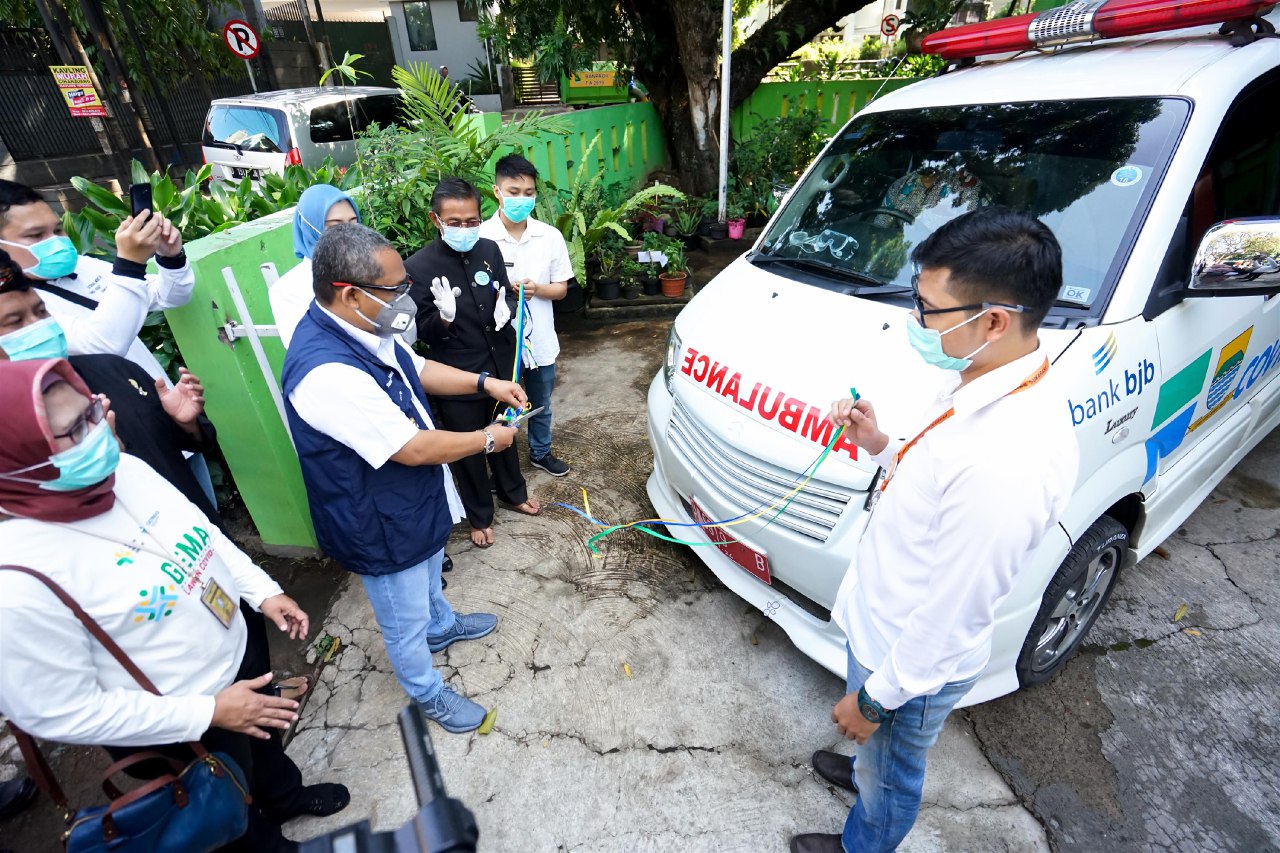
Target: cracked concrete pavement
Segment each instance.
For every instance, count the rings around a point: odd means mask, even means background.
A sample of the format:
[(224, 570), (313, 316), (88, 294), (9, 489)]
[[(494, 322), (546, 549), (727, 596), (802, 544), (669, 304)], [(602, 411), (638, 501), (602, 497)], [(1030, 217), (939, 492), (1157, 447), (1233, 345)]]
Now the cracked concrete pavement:
[(1230, 474), (1161, 550), (1121, 575), (1119, 584), (1079, 654), (1053, 683), (968, 710), (988, 755), (1047, 829), (1052, 847), (1064, 851), (1280, 851), (1280, 706), (1274, 691), (1280, 680), (1280, 626), (1271, 608), (1280, 603), (1280, 435), (1272, 434)]
[[(799, 653), (773, 623), (729, 592), (686, 550), (633, 532), (612, 536), (597, 560), (587, 551), (588, 525), (567, 511), (549, 508), (539, 519), (499, 509), (494, 547), (479, 551), (460, 530), (448, 549), (456, 565), (446, 593), (459, 611), (488, 610), (502, 616), (498, 631), (480, 641), (457, 644), (435, 658), (450, 684), (498, 713), (492, 735), (453, 735), (431, 726), (448, 790), (475, 811), (484, 851), (782, 851), (795, 831), (839, 831), (851, 799), (817, 779), (807, 764), (814, 748), (852, 749), (835, 731), (828, 716), (844, 685)], [(343, 640), (342, 650), (324, 671), (290, 749), (309, 780), (340, 780), (352, 787), (352, 806), (328, 820), (299, 820), (286, 831), (300, 839), (367, 817), (381, 830), (398, 826), (417, 809), (394, 716), (407, 701), (393, 675), (361, 584), (348, 582), (321, 629)], [(544, 502), (579, 503), (585, 486), (597, 517), (632, 520), (650, 511), (643, 487), (652, 462), (645, 427), (644, 394), (661, 360), (666, 324), (634, 323), (564, 335), (556, 399), (556, 449), (575, 469), (562, 481), (531, 471), (532, 492)], [(984, 757), (966, 720), (951, 720), (931, 758), (921, 816), (902, 851), (1047, 851), (1046, 834)]]

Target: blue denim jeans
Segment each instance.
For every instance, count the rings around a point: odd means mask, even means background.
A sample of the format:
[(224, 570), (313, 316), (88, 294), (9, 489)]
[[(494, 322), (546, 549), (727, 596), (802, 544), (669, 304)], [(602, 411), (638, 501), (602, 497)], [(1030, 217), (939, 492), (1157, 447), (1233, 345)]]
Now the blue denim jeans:
[(441, 573), (444, 549), (426, 560), (400, 572), (378, 576), (361, 575), (362, 580), (382, 633), (388, 656), (398, 680), (410, 698), (422, 702), (431, 702), (443, 687), (443, 677), (434, 669), (427, 635), (439, 635), (452, 628), (456, 618), (453, 609), (442, 593)]
[(531, 458), (541, 458), (550, 453), (552, 440), (551, 433), (552, 414), (551, 399), (555, 384), (556, 368), (554, 363), (539, 368), (527, 370), (524, 374), (526, 393), (533, 408), (543, 407), (544, 411), (528, 420), (528, 438)]
[[(948, 714), (976, 681), (976, 676), (964, 681), (947, 683), (938, 694), (914, 698), (898, 708), (890, 720), (880, 725), (867, 741), (857, 748), (851, 761), (853, 775), (859, 794), (844, 826), (842, 840), (845, 853), (892, 853), (914, 825), (920, 806), (928, 751), (936, 742)], [(850, 651), (848, 655), (847, 691), (855, 694), (873, 673), (858, 662)]]

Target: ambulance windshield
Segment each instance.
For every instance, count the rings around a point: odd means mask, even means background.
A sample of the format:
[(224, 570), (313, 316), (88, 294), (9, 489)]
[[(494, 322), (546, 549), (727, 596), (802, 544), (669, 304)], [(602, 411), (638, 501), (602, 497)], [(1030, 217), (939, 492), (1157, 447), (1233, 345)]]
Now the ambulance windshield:
[[(854, 120), (835, 139), (770, 224), (757, 258), (796, 259), (795, 269), (826, 268), (859, 283), (878, 282), (895, 290), (910, 285), (912, 248), (947, 221), (984, 205), (1002, 205), (1032, 213), (1052, 228), (1063, 248), (1064, 282), (1058, 305), (1084, 310), (1104, 303), (1188, 116), (1189, 106), (1184, 100), (1144, 98), (950, 106), (866, 114)], [(785, 262), (769, 267), (782, 273)]]

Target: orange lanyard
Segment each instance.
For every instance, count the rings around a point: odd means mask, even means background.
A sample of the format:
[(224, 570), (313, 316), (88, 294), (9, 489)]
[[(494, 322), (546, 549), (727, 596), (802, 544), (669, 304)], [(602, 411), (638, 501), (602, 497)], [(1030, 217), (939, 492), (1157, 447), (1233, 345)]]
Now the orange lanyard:
[[(913, 438), (902, 446), (895, 455), (884, 480), (880, 483), (879, 492), (883, 493), (896, 472), (897, 468), (907, 453), (930, 431), (954, 416), (955, 412), (954, 408), (950, 408), (922, 430)], [(1049, 368), (1049, 362), (1047, 357), (1041, 365), (1020, 384), (1001, 398), (1008, 397), (1026, 390), (1038, 383), (1047, 373)]]

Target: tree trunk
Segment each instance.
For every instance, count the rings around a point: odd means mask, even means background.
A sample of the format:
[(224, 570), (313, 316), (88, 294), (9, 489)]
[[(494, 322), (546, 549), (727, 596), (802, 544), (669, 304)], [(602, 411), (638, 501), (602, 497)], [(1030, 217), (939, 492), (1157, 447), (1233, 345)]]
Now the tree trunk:
[[(715, 0), (643, 0), (632, 7), (642, 26), (652, 35), (650, 52), (637, 62), (637, 75), (645, 84), (661, 120), (669, 151), (685, 190), (699, 194), (716, 193), (718, 186), (720, 101), (720, 52), (722, 32), (721, 4)], [(775, 15), (732, 53), (730, 110), (745, 102), (769, 71), (797, 49), (846, 16), (868, 4), (869, 0), (789, 0)]]
[(718, 171), (718, 126), (719, 114), (718, 41), (720, 32), (718, 6), (713, 0), (667, 0), (663, 2), (643, 2), (636, 5), (635, 12), (650, 35), (648, 56), (642, 56), (637, 64), (637, 74), (648, 88), (651, 100), (660, 118), (671, 157), (685, 190), (699, 194), (712, 192), (716, 188)]

